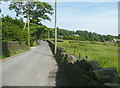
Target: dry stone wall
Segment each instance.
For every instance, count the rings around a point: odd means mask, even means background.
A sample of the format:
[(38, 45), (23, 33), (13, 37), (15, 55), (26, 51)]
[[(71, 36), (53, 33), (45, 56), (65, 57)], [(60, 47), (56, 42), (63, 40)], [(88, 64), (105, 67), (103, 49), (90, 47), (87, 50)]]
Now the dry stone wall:
[[(97, 61), (93, 61), (86, 58), (87, 59), (82, 59), (80, 60), (74, 56), (72, 55), (67, 54), (63, 48), (57, 47), (57, 52), (55, 56), (59, 68), (63, 69), (65, 77), (66, 77), (68, 81), (71, 86), (91, 86), (93, 88), (97, 88), (101, 87), (106, 88), (120, 88), (119, 83), (120, 85), (120, 78), (117, 72), (116, 68), (112, 67), (106, 68), (102, 68)], [(54, 52), (54, 44), (50, 41), (47, 40), (49, 44), (49, 45), (51, 48), (52, 52)]]

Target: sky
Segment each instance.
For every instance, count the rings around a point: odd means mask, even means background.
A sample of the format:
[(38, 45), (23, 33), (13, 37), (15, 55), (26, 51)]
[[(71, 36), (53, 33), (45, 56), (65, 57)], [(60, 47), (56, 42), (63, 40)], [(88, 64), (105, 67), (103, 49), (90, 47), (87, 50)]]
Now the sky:
[[(111, 35), (118, 35), (118, 2), (58, 2), (57, 5), (57, 27), (59, 28), (66, 29), (74, 31), (79, 30), (85, 30), (98, 33), (101, 34), (106, 35), (110, 34)], [(2, 3), (3, 14), (5, 15), (7, 14), (13, 17), (15, 17), (15, 12), (13, 11), (9, 11), (8, 8), (8, 4), (10, 3), (4, 3), (3, 5)], [(53, 16), (49, 16), (51, 17), (51, 21), (45, 21), (45, 19), (42, 23), (46, 25), (48, 27), (54, 28), (54, 14)], [(54, 9), (54, 2), (49, 2), (53, 7)]]

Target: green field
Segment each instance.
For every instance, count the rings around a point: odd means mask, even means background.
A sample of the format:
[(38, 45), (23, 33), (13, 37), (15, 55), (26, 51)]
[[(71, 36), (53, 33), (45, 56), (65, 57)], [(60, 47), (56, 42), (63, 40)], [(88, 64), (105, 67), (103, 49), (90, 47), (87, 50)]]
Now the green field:
[(66, 51), (68, 53), (76, 56), (80, 58), (81, 59), (87, 58), (85, 57), (87, 56), (92, 60), (98, 61), (102, 67), (116, 67), (120, 75), (120, 69), (118, 69), (118, 47), (116, 43), (110, 42), (97, 42), (81, 41), (77, 41), (77, 43), (70, 43), (68, 42), (72, 40), (62, 40), (65, 42), (58, 42), (58, 46), (63, 47)]

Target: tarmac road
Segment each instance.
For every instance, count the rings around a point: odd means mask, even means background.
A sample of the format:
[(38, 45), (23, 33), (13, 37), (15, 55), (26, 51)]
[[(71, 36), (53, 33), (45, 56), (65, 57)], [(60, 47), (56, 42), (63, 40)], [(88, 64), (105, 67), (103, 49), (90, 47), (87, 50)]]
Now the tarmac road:
[(57, 68), (57, 64), (55, 60), (48, 44), (46, 41), (42, 41), (42, 43), (38, 46), (33, 48), (29, 51), (26, 51), (28, 52), (21, 54), (23, 55), (18, 55), (13, 58), (10, 59), (3, 62), (2, 63), (2, 85), (5, 86), (55, 86), (55, 74), (52, 74), (52, 77), (51, 74), (52, 72), (55, 73), (58, 67)]

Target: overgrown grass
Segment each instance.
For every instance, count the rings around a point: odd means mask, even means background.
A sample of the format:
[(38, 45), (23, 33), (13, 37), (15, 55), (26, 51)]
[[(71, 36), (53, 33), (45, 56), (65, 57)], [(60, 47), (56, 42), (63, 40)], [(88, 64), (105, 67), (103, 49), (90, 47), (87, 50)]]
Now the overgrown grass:
[(102, 67), (116, 67), (120, 75), (120, 68), (118, 68), (118, 48), (117, 44), (116, 44), (112, 42), (94, 42), (84, 41), (80, 41), (76, 43), (69, 43), (68, 40), (62, 40), (65, 42), (58, 42), (58, 45), (61, 47), (65, 48), (66, 52), (70, 54), (72, 54), (80, 58), (81, 59), (86, 58), (87, 55), (91, 60), (95, 60), (99, 62)]

